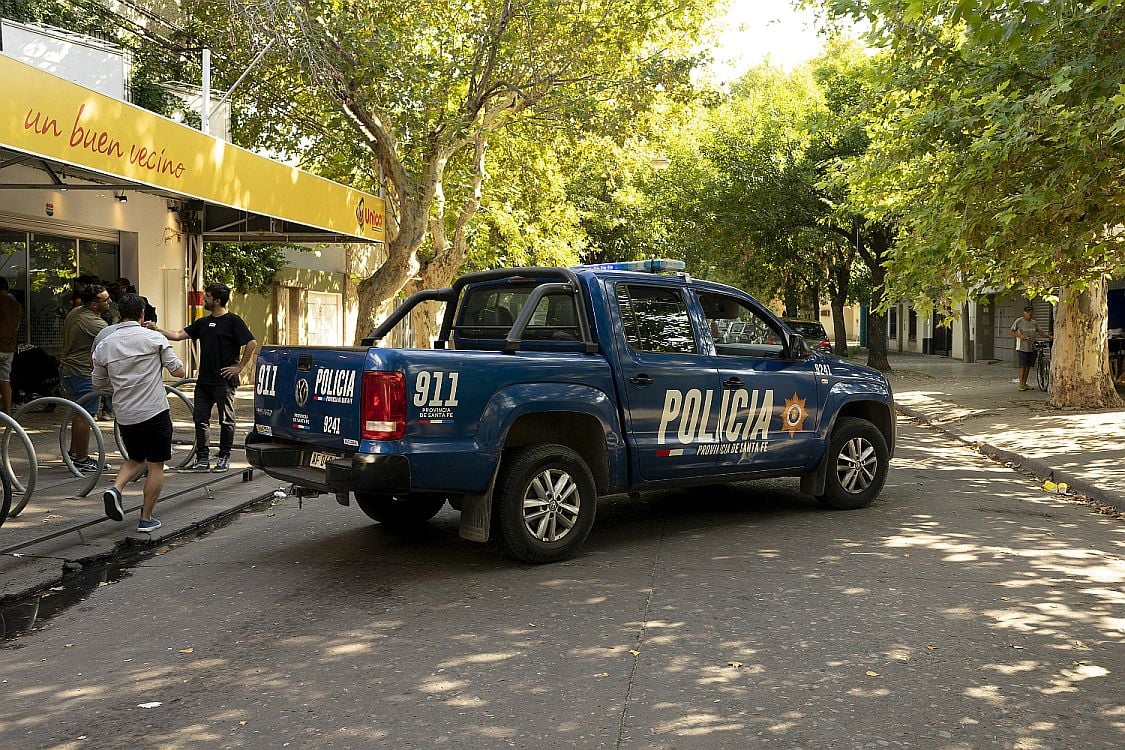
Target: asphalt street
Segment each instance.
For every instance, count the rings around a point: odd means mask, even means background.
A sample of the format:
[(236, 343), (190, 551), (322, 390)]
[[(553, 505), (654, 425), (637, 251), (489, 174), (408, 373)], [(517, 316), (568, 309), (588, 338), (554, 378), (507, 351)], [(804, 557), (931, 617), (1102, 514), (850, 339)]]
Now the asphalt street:
[(0, 748), (588, 747), (593, 748), (1117, 748), (1125, 744), (1125, 593), (1125, 523), (1066, 497), (1043, 493), (1039, 482), (980, 455), (934, 430), (900, 421), (899, 446), (887, 487), (872, 508), (850, 512), (826, 512), (798, 493), (795, 479), (607, 499), (582, 556), (565, 563), (535, 567), (511, 563), (491, 548), (458, 539), (456, 514), (447, 508), (421, 534), (403, 540), (330, 498), (280, 501), (190, 543), (165, 549), (33, 632), (0, 644)]

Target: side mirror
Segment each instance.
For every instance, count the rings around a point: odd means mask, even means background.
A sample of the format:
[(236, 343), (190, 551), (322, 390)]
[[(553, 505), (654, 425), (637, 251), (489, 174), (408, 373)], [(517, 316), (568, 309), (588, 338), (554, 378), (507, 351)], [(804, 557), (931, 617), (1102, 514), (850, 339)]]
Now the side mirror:
[(788, 344), (786, 348), (786, 359), (797, 360), (806, 358), (812, 354), (812, 351), (805, 339), (801, 335), (794, 333), (789, 338)]

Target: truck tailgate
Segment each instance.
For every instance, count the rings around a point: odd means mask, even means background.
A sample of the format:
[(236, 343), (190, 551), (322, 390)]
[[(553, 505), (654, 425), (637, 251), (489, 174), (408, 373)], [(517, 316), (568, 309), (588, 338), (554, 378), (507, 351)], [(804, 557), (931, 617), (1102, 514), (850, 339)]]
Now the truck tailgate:
[(255, 377), (255, 423), (258, 434), (309, 443), (342, 452), (355, 451), (358, 445), (362, 373), (368, 349), (364, 347), (345, 348), (289, 347), (266, 346), (259, 352)]

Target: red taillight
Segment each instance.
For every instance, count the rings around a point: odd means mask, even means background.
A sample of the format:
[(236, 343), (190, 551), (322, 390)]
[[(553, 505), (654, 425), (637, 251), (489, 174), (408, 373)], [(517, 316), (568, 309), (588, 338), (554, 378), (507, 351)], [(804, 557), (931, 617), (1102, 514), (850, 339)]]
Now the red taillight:
[(405, 380), (402, 372), (364, 372), (362, 381), (361, 436), (366, 440), (396, 440), (402, 438), (405, 432)]

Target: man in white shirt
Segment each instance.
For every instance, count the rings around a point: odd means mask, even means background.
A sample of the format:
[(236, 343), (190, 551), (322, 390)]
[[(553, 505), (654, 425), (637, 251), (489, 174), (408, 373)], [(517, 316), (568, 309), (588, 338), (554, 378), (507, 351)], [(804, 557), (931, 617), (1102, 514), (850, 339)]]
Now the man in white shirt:
[(112, 393), (115, 413), (127, 455), (112, 486), (102, 492), (106, 516), (117, 521), (123, 521), (122, 490), (147, 464), (147, 474), (143, 490), (143, 504), (137, 531), (151, 533), (160, 527), (160, 521), (151, 516), (164, 484), (164, 463), (171, 458), (172, 423), (161, 371), (166, 368), (173, 377), (183, 377), (185, 373), (182, 361), (177, 357), (165, 337), (142, 326), (145, 300), (136, 294), (123, 294), (117, 304), (122, 322), (98, 341), (93, 351), (92, 385), (99, 393)]

